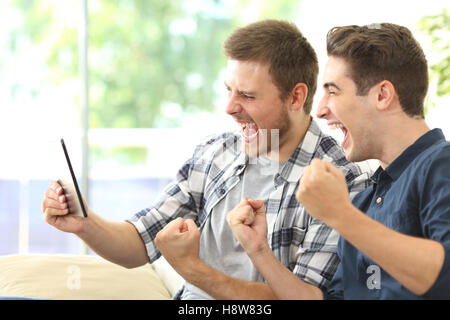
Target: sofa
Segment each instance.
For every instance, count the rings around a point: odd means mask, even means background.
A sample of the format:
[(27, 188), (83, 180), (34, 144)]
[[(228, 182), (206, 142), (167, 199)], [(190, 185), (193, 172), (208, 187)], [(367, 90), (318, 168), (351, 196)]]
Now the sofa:
[(152, 264), (148, 264), (134, 269), (128, 269), (112, 263), (98, 256), (90, 255), (70, 255), (22, 254), (0, 256), (0, 297), (7, 297), (67, 300), (161, 300), (170, 299), (181, 286), (184, 281), (162, 257)]

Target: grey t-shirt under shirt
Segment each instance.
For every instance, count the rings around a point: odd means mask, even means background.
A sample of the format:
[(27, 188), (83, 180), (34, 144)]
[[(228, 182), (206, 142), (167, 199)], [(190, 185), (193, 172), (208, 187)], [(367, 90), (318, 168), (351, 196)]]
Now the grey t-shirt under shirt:
[[(200, 244), (200, 258), (213, 268), (235, 278), (246, 281), (263, 281), (262, 277), (254, 266), (243, 248), (233, 234), (226, 220), (226, 215), (240, 203), (244, 197), (256, 200), (262, 200), (266, 202), (271, 192), (275, 190), (274, 178), (275, 174), (279, 172), (283, 163), (273, 162), (267, 158), (260, 157), (256, 158), (251, 158), (243, 174), (241, 181), (228, 193), (226, 197), (215, 206), (207, 219), (201, 231)], [(214, 299), (200, 289), (186, 282), (185, 288), (180, 299)]]

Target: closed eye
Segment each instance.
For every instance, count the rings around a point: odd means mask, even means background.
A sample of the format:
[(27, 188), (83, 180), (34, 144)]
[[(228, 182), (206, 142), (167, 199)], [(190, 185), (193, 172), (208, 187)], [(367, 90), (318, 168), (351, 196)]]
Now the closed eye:
[[(238, 90), (237, 93), (242, 97), (247, 100), (251, 100), (255, 99), (255, 96), (246, 91)], [(230, 92), (233, 90), (225, 83), (224, 82), (225, 87), (228, 92)]]
[(244, 93), (240, 93), (242, 97), (243, 96), (245, 99), (249, 100), (251, 100), (255, 99), (255, 97)]
[(328, 82), (324, 84), (323, 87), (330, 97), (336, 94), (340, 89), (335, 83), (331, 82)]

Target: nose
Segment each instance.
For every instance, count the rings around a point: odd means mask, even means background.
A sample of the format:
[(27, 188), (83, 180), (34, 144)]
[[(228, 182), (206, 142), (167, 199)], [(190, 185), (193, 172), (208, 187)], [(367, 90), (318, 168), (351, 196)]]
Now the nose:
[(228, 96), (228, 102), (226, 108), (226, 113), (230, 115), (236, 114), (242, 112), (242, 106), (234, 94), (230, 92)]
[(325, 118), (326, 119), (330, 114), (331, 113), (329, 108), (327, 106), (325, 97), (320, 100), (316, 114), (317, 117), (323, 119)]

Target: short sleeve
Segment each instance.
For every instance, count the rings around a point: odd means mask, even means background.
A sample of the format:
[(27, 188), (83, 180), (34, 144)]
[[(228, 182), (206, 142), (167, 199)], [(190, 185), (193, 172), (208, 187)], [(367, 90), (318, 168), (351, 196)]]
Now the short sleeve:
[(444, 245), (444, 249), (445, 253), (444, 262), (438, 277), (432, 286), (423, 296), (423, 298), (436, 300), (441, 299), (450, 299), (450, 245)]
[(328, 287), (330, 281), (336, 271), (339, 261), (336, 252), (339, 235), (336, 231), (330, 228), (320, 221), (313, 218), (302, 244), (299, 248), (297, 254), (299, 257), (296, 262), (293, 272), (296, 276), (306, 282), (314, 285), (320, 288), (320, 289)]
[(425, 182), (421, 191), (422, 195), (421, 199), (420, 216), (425, 237), (438, 242), (443, 245), (445, 253), (444, 264), (437, 279), (433, 285), (423, 297), (434, 299), (450, 299), (450, 172), (449, 168), (450, 162), (450, 145), (447, 144), (444, 148), (440, 149), (438, 153), (430, 157), (430, 162), (426, 170), (423, 174), (425, 175)]
[(327, 288), (321, 288), (324, 298), (324, 300), (344, 300), (343, 277), (343, 264), (340, 255), (342, 247), (342, 239), (339, 239), (338, 250), (339, 263), (336, 271), (329, 284)]

